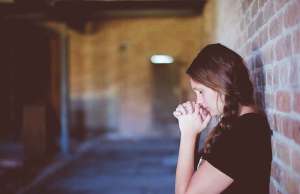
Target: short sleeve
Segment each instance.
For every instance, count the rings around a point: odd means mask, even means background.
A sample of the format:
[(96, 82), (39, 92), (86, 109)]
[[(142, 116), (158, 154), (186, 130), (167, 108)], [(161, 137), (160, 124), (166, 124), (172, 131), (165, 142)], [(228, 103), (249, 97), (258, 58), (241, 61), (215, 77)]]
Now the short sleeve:
[(211, 152), (203, 154), (202, 158), (207, 161), (213, 166), (233, 179), (238, 180), (244, 176), (246, 168), (250, 168), (246, 164), (249, 163), (249, 155), (250, 151), (249, 142), (247, 138), (243, 138), (244, 134), (243, 134), (237, 129), (233, 128), (233, 129), (223, 132), (216, 140), (211, 146)]

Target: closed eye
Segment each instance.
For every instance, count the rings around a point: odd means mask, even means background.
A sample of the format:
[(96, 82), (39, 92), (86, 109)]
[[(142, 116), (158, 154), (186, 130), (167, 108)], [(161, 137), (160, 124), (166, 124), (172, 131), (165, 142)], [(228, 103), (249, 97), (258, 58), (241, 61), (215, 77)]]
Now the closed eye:
[(201, 94), (204, 92), (202, 90), (194, 89), (194, 93), (195, 91), (197, 93), (198, 91), (200, 95)]

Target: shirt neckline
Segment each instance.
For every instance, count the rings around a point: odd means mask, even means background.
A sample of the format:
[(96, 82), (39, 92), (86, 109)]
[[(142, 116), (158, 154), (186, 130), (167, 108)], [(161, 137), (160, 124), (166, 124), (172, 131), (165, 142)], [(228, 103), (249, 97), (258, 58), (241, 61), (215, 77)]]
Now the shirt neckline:
[(238, 116), (239, 118), (249, 115), (260, 115), (260, 113), (258, 112), (249, 112)]

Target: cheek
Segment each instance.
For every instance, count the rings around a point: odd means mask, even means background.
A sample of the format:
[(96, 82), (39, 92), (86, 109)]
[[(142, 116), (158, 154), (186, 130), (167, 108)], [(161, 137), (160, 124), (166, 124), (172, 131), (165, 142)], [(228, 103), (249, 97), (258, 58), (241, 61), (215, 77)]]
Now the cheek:
[(211, 109), (212, 108), (216, 113), (219, 112), (222, 107), (221, 104), (222, 106), (221, 102), (221, 99), (219, 98), (217, 93), (213, 93), (208, 97), (209, 101), (209, 105)]
[(199, 94), (200, 93), (195, 93), (195, 96), (196, 100), (195, 101), (199, 103), (203, 103), (203, 95)]

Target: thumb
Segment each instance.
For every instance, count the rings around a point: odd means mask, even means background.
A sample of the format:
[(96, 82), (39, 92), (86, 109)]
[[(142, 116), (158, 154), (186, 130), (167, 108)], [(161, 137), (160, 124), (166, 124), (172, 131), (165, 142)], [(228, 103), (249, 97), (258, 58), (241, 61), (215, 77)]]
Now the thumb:
[(193, 113), (197, 114), (200, 114), (200, 104), (196, 103), (195, 106), (195, 112)]
[(181, 113), (176, 111), (174, 111), (173, 114), (174, 117), (178, 119), (179, 116), (181, 116)]

